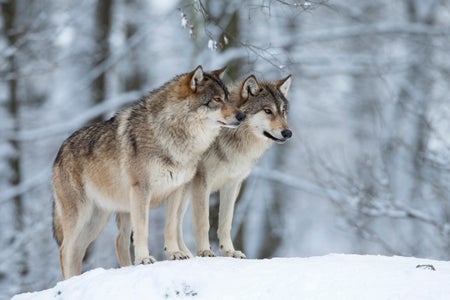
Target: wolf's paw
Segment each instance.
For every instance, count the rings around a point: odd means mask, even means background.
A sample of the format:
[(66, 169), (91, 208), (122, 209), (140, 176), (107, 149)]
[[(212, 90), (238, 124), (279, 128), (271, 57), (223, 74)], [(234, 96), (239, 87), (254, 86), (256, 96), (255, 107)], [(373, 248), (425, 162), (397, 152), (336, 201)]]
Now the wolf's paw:
[(180, 251), (184, 253), (189, 257), (187, 258), (193, 258), (194, 256), (189, 249), (185, 246), (180, 246)]
[(191, 258), (190, 255), (182, 251), (166, 251), (166, 256), (168, 260), (183, 260)]
[(156, 260), (153, 256), (150, 256), (146, 257), (139, 257), (135, 258), (135, 265), (144, 264), (152, 264), (157, 261)]
[(197, 251), (197, 256), (202, 257), (215, 257), (215, 253), (212, 250), (208, 249), (207, 250), (203, 250)]
[(244, 259), (246, 258), (246, 255), (242, 252), (238, 250), (225, 250), (227, 251), (222, 251), (222, 255), (228, 257), (230, 257)]

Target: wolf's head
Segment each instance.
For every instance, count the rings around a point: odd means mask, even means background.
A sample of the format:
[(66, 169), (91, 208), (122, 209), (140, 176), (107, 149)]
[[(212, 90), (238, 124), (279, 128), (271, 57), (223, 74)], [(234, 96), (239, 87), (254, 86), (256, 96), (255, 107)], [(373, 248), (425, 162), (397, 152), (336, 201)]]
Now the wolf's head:
[(283, 143), (292, 137), (292, 132), (287, 122), (288, 102), (286, 98), (291, 82), (291, 75), (281, 80), (274, 82), (258, 82), (254, 75), (251, 75), (244, 80), (239, 89), (240, 93), (238, 97), (239, 101), (235, 104), (248, 116), (246, 122), (255, 135), (273, 140), (278, 143)]
[(245, 115), (229, 101), (229, 93), (226, 87), (221, 80), (224, 74), (225, 68), (213, 71), (208, 73), (203, 71), (202, 67), (198, 66), (194, 71), (188, 74), (190, 77), (189, 87), (197, 108), (203, 111), (209, 119), (217, 123), (223, 127), (236, 127), (245, 119)]

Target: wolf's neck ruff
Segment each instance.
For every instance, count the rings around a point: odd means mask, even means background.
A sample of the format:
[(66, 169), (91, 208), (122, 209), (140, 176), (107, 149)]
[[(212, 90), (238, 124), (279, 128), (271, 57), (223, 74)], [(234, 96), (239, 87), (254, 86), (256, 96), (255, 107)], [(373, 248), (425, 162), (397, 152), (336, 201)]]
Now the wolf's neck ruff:
[[(173, 156), (174, 160), (182, 164), (187, 163), (186, 159), (190, 162), (198, 161), (203, 154), (219, 133), (220, 129), (220, 125), (216, 122), (212, 121), (198, 112), (194, 113), (186, 110), (182, 105), (177, 113), (169, 112), (166, 114), (160, 114), (157, 119), (163, 126), (157, 129), (156, 133), (159, 137), (159, 142), (167, 148), (167, 153)], [(183, 117), (180, 117), (181, 110), (182, 112)]]
[(222, 152), (231, 155), (230, 159), (235, 159), (235, 155), (242, 155), (251, 160), (258, 159), (273, 143), (272, 139), (262, 138), (255, 134), (254, 130), (246, 121), (237, 128), (231, 129), (223, 128), (220, 133), (220, 138), (216, 138), (216, 139), (211, 147), (217, 147), (218, 149), (222, 148)]

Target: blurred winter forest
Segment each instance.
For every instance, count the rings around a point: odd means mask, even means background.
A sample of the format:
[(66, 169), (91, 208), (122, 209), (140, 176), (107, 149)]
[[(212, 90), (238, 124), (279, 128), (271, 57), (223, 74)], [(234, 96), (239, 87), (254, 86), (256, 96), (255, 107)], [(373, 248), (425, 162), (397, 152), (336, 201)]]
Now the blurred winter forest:
[[(215, 1), (75, 0), (0, 0), (0, 300), (19, 292), (49, 288), (61, 279), (58, 248), (52, 237), (52, 209), (51, 166), (61, 143), (72, 132), (90, 122), (108, 118), (123, 105), (135, 100), (178, 74), (190, 71), (200, 64), (207, 70), (228, 66), (226, 82), (238, 81), (250, 74), (262, 79), (278, 80), (292, 73), (289, 119), (295, 138), (283, 145), (274, 145), (260, 161), (243, 188), (237, 205), (233, 229), (234, 244), (251, 258), (322, 255), (330, 252), (413, 256), (450, 260), (450, 95), (450, 0), (303, 1), (289, 0)], [(112, 217), (107, 227), (88, 252), (84, 269), (117, 267), (114, 245), (117, 230)], [(163, 231), (165, 206), (150, 211), (150, 251), (159, 259), (163, 259)], [(191, 249), (195, 252), (191, 215), (189, 211), (185, 223), (185, 237)], [(216, 242), (217, 200), (214, 196), (211, 209), (211, 239)]]

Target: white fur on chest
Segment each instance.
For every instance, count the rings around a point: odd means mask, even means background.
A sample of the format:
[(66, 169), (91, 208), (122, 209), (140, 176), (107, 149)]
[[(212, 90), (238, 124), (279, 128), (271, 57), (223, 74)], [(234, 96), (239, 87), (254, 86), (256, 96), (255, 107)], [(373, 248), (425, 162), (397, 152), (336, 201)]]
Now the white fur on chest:
[(191, 180), (195, 173), (195, 166), (178, 167), (174, 167), (162, 165), (157, 169), (157, 172), (154, 168), (151, 175), (150, 184), (151, 188), (156, 196), (160, 196), (167, 193)]
[[(256, 142), (243, 151), (237, 151), (233, 150), (233, 154), (228, 152), (227, 159), (220, 159), (218, 154), (212, 152), (205, 156), (202, 162), (206, 172), (206, 178), (207, 184), (211, 189), (211, 191), (216, 191), (223, 187), (226, 184), (230, 182), (241, 182), (250, 174), (251, 170), (257, 161), (264, 153), (271, 144), (265, 143), (260, 143)], [(229, 151), (232, 151), (232, 150), (225, 147), (221, 150)]]
[(208, 165), (206, 175), (206, 179), (212, 191), (216, 191), (220, 189), (223, 185), (232, 181), (237, 182), (243, 181), (249, 174), (254, 164), (252, 160), (240, 159), (225, 162), (223, 161), (216, 161), (214, 165), (212, 162)]

